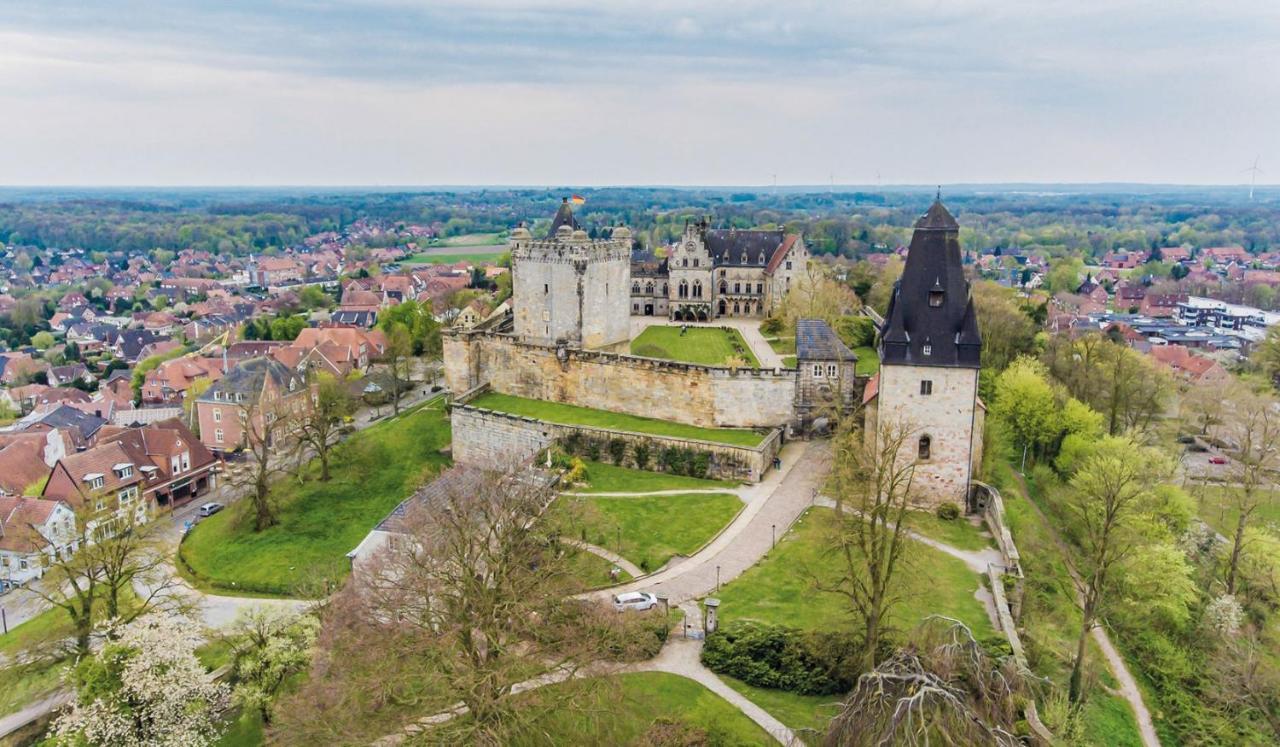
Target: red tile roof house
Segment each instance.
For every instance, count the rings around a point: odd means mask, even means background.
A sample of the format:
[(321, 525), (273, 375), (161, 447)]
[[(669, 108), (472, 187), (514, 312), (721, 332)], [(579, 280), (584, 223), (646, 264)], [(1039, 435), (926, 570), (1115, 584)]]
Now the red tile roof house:
[(67, 502), (28, 497), (0, 497), (0, 583), (6, 589), (25, 584), (43, 575), (51, 556), (76, 551), (76, 516)]
[(1132, 269), (1144, 263), (1147, 258), (1146, 252), (1134, 251), (1118, 251), (1116, 252), (1108, 252), (1102, 259), (1102, 264), (1106, 267), (1117, 269)]
[[(305, 410), (310, 404), (309, 390), (303, 375), (289, 368), (273, 358), (261, 357), (247, 360), (235, 367), (196, 400), (196, 405), (201, 442), (218, 454), (233, 451), (245, 446), (250, 424), (253, 431), (261, 433), (264, 415), (275, 417), (286, 416)], [(248, 422), (251, 414), (253, 423)]]
[(144, 477), (143, 496), (147, 504), (162, 510), (169, 510), (181, 506), (214, 489), (221, 462), (196, 436), (184, 423), (176, 419), (168, 419), (142, 427), (126, 428), (118, 426), (104, 426), (98, 437), (99, 444), (115, 443), (121, 445)]
[(86, 532), (97, 526), (128, 525), (146, 522), (152, 509), (142, 497), (145, 478), (124, 447), (118, 443), (109, 443), (92, 447), (83, 451), (65, 456), (54, 465), (41, 497), (64, 501), (70, 505), (80, 518)]
[(1211, 247), (1202, 249), (1200, 256), (1201, 260), (1212, 260), (1214, 264), (1224, 264), (1233, 261), (1247, 265), (1253, 261), (1253, 257), (1241, 246), (1226, 246), (1224, 247)]
[(144, 404), (174, 406), (183, 402), (187, 392), (197, 381), (206, 380), (216, 381), (222, 377), (224, 370), (222, 358), (207, 358), (193, 355), (189, 355), (163, 362), (146, 374), (141, 389), (141, 397)]
[(1149, 354), (1154, 360), (1168, 368), (1176, 375), (1190, 383), (1205, 386), (1223, 386), (1230, 380), (1230, 373), (1219, 363), (1212, 359), (1194, 354), (1182, 345), (1152, 346)]
[(1188, 297), (1186, 294), (1170, 293), (1147, 293), (1139, 306), (1139, 313), (1149, 317), (1158, 318), (1176, 316), (1178, 304), (1186, 301)]
[(45, 438), (40, 434), (29, 434), (22, 438), (14, 438), (11, 443), (0, 447), (0, 495), (19, 496), (26, 494), (28, 488), (41, 482), (49, 473), (49, 468), (43, 460)]

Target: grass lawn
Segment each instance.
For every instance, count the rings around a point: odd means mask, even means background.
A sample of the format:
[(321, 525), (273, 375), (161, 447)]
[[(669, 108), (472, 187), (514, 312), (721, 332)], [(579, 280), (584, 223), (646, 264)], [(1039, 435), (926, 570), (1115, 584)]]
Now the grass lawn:
[(259, 712), (255, 710), (241, 712), (235, 711), (230, 712), (232, 717), (226, 724), (226, 730), (218, 740), (214, 742), (215, 747), (258, 747), (265, 744), (265, 725)]
[(751, 447), (759, 445), (765, 435), (751, 429), (707, 428), (548, 401), (530, 399), (491, 392), (481, 395), (469, 403), (473, 406), (568, 425), (579, 425), (708, 441)]
[(854, 351), (858, 359), (856, 365), (856, 374), (861, 375), (869, 376), (878, 372), (879, 368), (879, 360), (877, 351), (874, 347), (866, 346), (855, 348)]
[(586, 461), (588, 486), (575, 488), (575, 492), (644, 492), (683, 489), (710, 489), (730, 487), (736, 487), (739, 483), (733, 481), (706, 479), (626, 468), (595, 461)]
[(969, 522), (963, 515), (954, 520), (942, 520), (935, 513), (927, 511), (910, 511), (907, 516), (906, 524), (908, 528), (922, 535), (963, 550), (979, 550), (994, 546), (991, 541), (982, 534), (983, 530)]
[(796, 341), (794, 337), (766, 337), (765, 339), (775, 352), (781, 355), (794, 355), (796, 352)]
[[(835, 513), (829, 508), (815, 508), (809, 510), (786, 535), (779, 539), (778, 547), (759, 563), (728, 584), (716, 595), (721, 601), (721, 618), (726, 622), (748, 619), (800, 628), (829, 630), (854, 624), (848, 601), (837, 595), (817, 592), (811, 579), (831, 579), (839, 573), (838, 557), (827, 549), (823, 536)], [(908, 632), (930, 614), (938, 613), (957, 618), (970, 626), (979, 639), (995, 634), (986, 612), (974, 594), (981, 580), (959, 560), (914, 541), (903, 554), (901, 564), (896, 571), (901, 601), (890, 612), (889, 625), (899, 634)]]
[(458, 262), (465, 262), (476, 264), (494, 263), (505, 250), (471, 252), (449, 253), (418, 253), (402, 260), (402, 264), (454, 264)]
[(609, 573), (613, 566), (612, 562), (584, 550), (569, 548), (566, 558), (566, 564), (568, 573), (581, 583), (581, 590), (594, 589), (628, 581), (632, 579), (631, 575), (622, 569), (617, 582), (611, 580)]
[(462, 247), (471, 246), (490, 246), (503, 243), (506, 239), (506, 232), (490, 232), (486, 233), (478, 233), (464, 234), (445, 238), (431, 244), (431, 246)]
[(68, 668), (69, 664), (62, 662), (40, 662), (22, 666), (7, 666), (0, 670), (0, 715), (10, 714), (28, 706), (61, 688), (63, 672)]
[[(1189, 494), (1196, 500), (1201, 518), (1212, 527), (1230, 538), (1234, 536), (1239, 514), (1235, 504), (1235, 491), (1220, 485), (1190, 485), (1188, 489)], [(1274, 530), (1280, 531), (1280, 502), (1273, 493), (1269, 499), (1265, 499), (1255, 511), (1250, 521), (1251, 526), (1259, 526), (1272, 525)]]
[(290, 478), (274, 485), (279, 523), (261, 532), (253, 532), (247, 499), (199, 523), (186, 537), (178, 552), (200, 587), (222, 591), (291, 595), (300, 590), (323, 594), (324, 579), (338, 580), (350, 571), (345, 555), (382, 519), (410, 493), (449, 462), (440, 450), (450, 442), (449, 420), (443, 413), (443, 400), (439, 398), (402, 413), (399, 418), (385, 420), (357, 434), (336, 448), (331, 459), (331, 481), (318, 482), (318, 464), (308, 468), (308, 481), (300, 485)]
[(797, 367), (798, 363), (797, 356), (793, 355), (788, 356), (783, 356), (783, 363), (784, 367), (793, 369)]
[(695, 681), (671, 674), (656, 672), (643, 672), (617, 675), (604, 682), (568, 682), (550, 686), (556, 688), (580, 688), (585, 696), (571, 701), (575, 707), (557, 709), (542, 715), (528, 732), (528, 738), (512, 740), (513, 745), (584, 744), (628, 745), (643, 737), (657, 719), (675, 719), (707, 732), (707, 745), (760, 745), (777, 744), (763, 730), (733, 706)]
[(712, 327), (683, 327), (654, 325), (648, 327), (638, 336), (632, 340), (630, 350), (633, 355), (714, 366), (725, 366), (733, 358), (743, 359), (751, 368), (759, 368), (759, 363), (740, 333), (736, 329)]
[(730, 494), (687, 494), (642, 497), (562, 496), (557, 499), (554, 516), (565, 523), (564, 534), (616, 552), (646, 571), (656, 570), (675, 555), (690, 555), (708, 541), (739, 513), (744, 505), (737, 496)]
[(818, 744), (831, 718), (837, 715), (842, 697), (835, 695), (801, 695), (781, 690), (756, 687), (729, 676), (721, 674), (719, 676), (725, 683), (792, 729), (808, 744)]

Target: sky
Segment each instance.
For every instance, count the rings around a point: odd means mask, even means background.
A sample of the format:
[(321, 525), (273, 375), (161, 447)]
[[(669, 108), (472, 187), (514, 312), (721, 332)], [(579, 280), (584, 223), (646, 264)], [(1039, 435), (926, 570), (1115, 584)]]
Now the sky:
[(1280, 5), (1276, 0), (849, 0), (843, 2), (662, 0), (222, 0), (218, 2), (118, 0), (0, 2), (0, 185), (771, 185), (1047, 182), (1247, 183), (1256, 158), (1259, 183), (1280, 183)]

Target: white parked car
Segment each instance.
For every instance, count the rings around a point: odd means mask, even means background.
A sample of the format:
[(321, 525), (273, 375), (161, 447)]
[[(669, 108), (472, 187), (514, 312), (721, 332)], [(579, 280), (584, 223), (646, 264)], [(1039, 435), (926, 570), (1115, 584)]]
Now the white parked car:
[(210, 502), (200, 506), (198, 510), (198, 516), (203, 518), (211, 516), (224, 508), (223, 504), (215, 502)]
[(634, 610), (643, 611), (651, 609), (658, 604), (655, 595), (645, 592), (629, 592), (613, 596), (613, 603), (615, 610), (620, 612), (628, 610)]

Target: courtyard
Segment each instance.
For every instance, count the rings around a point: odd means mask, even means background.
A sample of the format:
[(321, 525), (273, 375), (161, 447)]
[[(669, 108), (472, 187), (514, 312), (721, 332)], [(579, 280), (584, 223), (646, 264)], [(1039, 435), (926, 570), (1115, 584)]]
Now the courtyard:
[(714, 366), (733, 366), (759, 368), (760, 363), (739, 331), (731, 328), (704, 326), (688, 326), (650, 325), (630, 342), (630, 351), (633, 355)]

